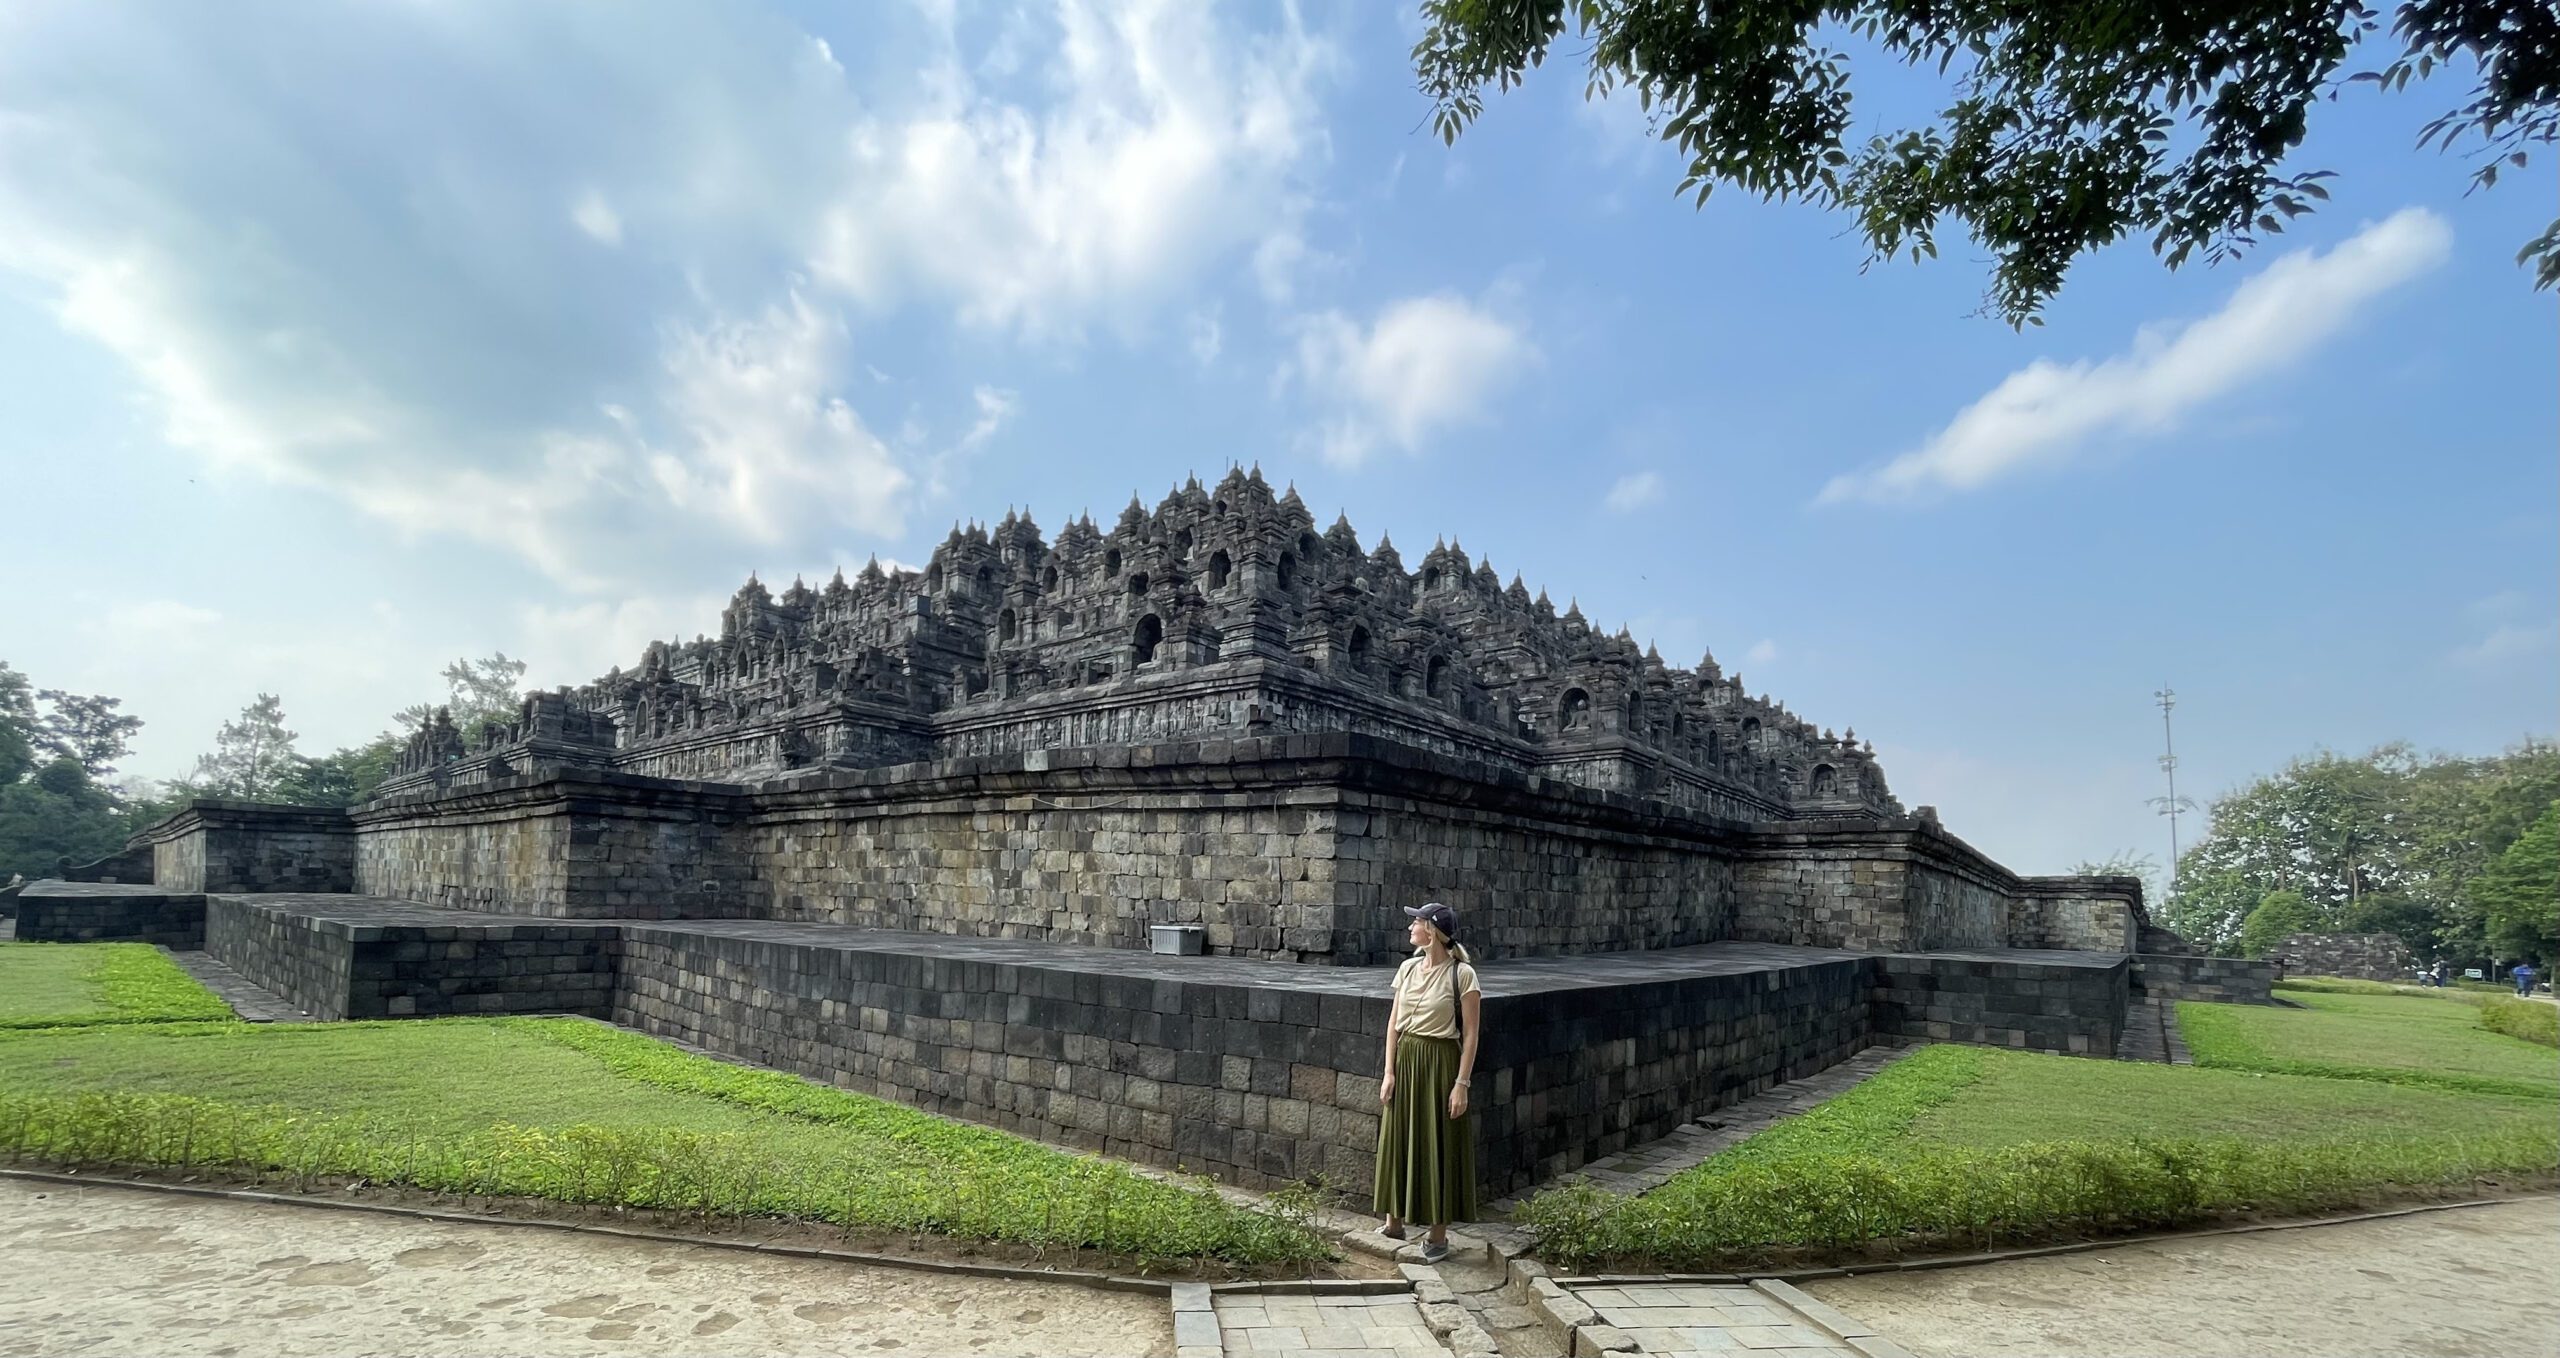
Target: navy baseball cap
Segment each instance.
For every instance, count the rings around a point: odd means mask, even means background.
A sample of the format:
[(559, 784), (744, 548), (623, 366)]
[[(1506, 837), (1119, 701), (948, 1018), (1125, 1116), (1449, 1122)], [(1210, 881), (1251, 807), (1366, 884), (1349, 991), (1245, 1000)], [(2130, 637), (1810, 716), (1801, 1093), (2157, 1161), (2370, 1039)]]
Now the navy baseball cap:
[(1404, 911), (1408, 916), (1428, 921), (1448, 939), (1455, 941), (1458, 935), (1457, 920), (1453, 908), (1441, 903), (1432, 902), (1418, 907), (1405, 907)]

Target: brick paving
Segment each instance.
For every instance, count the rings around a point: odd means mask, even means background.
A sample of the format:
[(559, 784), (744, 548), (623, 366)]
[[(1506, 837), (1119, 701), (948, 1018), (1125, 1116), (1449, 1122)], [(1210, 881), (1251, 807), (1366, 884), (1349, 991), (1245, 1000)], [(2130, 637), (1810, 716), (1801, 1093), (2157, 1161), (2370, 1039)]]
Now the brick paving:
[(1427, 1323), (1421, 1305), (1411, 1296), (1328, 1296), (1252, 1293), (1218, 1295), (1213, 1302), (1221, 1353), (1229, 1358), (1247, 1358), (1267, 1354), (1287, 1354), (1299, 1358), (1448, 1358), (1450, 1352)]
[(1853, 1352), (1834, 1336), (1801, 1321), (1795, 1312), (1747, 1286), (1692, 1284), (1631, 1285), (1577, 1288), (1574, 1292), (1608, 1324), (1634, 1341), (1638, 1352), (1663, 1355), (1750, 1352), (1773, 1358), (1850, 1358)]

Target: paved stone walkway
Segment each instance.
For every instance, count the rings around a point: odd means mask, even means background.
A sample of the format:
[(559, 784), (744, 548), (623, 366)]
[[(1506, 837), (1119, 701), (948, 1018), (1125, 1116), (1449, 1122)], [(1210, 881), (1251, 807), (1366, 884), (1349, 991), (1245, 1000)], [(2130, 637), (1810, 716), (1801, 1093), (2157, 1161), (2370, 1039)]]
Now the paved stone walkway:
[(164, 953), (183, 970), (225, 1002), (241, 1019), (256, 1023), (294, 1023), (316, 1021), (282, 997), (252, 982), (222, 962), (201, 951), (176, 951), (163, 949)]
[(1426, 1322), (1421, 1305), (1411, 1296), (1322, 1296), (1256, 1293), (1217, 1295), (1213, 1304), (1220, 1336), (1220, 1351), (1231, 1358), (1251, 1358), (1255, 1355), (1286, 1354), (1298, 1358), (1448, 1358), (1450, 1352)]
[(1869, 1342), (1865, 1349), (1816, 1325), (1808, 1315), (1772, 1292), (1742, 1285), (1659, 1283), (1577, 1287), (1570, 1290), (1597, 1313), (1602, 1322), (1635, 1343), (1636, 1351), (1650, 1355), (1752, 1354), (1756, 1358), (1851, 1358), (1899, 1351), (1874, 1343), (1871, 1332), (1840, 1317), (1834, 1324), (1860, 1332)]
[(2193, 1064), (2176, 1019), (2176, 1001), (2158, 996), (2137, 998), (2129, 1004), (2125, 1028), (2114, 1055), (2119, 1060), (2186, 1065)]

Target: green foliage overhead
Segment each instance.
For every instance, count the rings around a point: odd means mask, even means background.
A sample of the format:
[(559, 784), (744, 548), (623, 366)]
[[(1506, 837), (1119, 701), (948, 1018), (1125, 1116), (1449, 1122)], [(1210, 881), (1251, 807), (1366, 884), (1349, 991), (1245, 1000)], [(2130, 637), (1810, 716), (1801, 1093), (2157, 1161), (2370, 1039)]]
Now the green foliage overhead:
[[(1509, 90), (1570, 36), (1587, 46), (1586, 97), (1628, 91), (1651, 116), (1653, 132), (1689, 160), (1678, 190), (1703, 202), (1719, 185), (1846, 212), (1856, 220), (1874, 261), (1937, 254), (1939, 229), (1950, 218), (1994, 258), (1986, 308), (2014, 325), (2033, 322), (2078, 256), (2128, 237), (2145, 238), (2173, 269), (2197, 253), (2219, 262), (2325, 200), (2327, 171), (2286, 171), (2318, 101), (2352, 78), (2395, 91), (2457, 62), (2478, 71), (2471, 98), (2425, 127), (2420, 141), (2475, 149), (2483, 188), (2560, 133), (2560, 19), (2547, 0), (2414, 0), (2395, 11), (2390, 39), (2400, 55), (2381, 69), (2341, 77), (2350, 53), (2379, 26), (2375, 9), (2354, 0), (2231, 0), (2162, 4), (2112, 0), (2043, 5), (1924, 0), (1424, 0), (1426, 31), (1411, 54), (1438, 133), (1451, 142), (1482, 114), (1485, 90)], [(1863, 45), (1889, 60), (1958, 74), (1947, 104), (1927, 124), (1854, 141), (1850, 56), (1843, 44)], [(2560, 282), (2560, 221), (2521, 252), (2540, 288)]]
[(2307, 757), (2214, 801), (2208, 834), (2182, 855), (2163, 923), (2204, 947), (2225, 952), (2238, 948), (2244, 923), (2272, 892), (2297, 892), (2309, 906), (2312, 932), (2394, 932), (2420, 957), (2480, 958), (2491, 952), (2483, 901), (2468, 888), (2560, 798), (2560, 747), (2533, 739), (2498, 755), (2478, 758), (2423, 755), (2400, 743), (2352, 757), (2328, 753)]

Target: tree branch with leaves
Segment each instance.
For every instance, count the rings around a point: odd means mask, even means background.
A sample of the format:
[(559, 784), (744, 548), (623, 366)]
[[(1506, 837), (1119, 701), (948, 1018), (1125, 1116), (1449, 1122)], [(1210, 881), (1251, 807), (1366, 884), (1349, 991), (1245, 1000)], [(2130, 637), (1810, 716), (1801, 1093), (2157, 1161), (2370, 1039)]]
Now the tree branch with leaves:
[[(1427, 30), (1411, 54), (1436, 133), (1451, 143), (1483, 114), (1485, 92), (1514, 89), (1571, 33), (1588, 40), (1586, 98), (1630, 92), (1649, 115), (1654, 133), (1689, 159), (1677, 190), (1703, 205), (1719, 186), (1845, 212), (1856, 220), (1874, 263), (1936, 255), (1944, 223), (1957, 223), (1994, 257), (1984, 308), (2014, 326), (2034, 324), (2079, 256), (2123, 239), (2145, 237), (2168, 265), (2232, 258), (2327, 198), (2328, 171), (2286, 171), (2317, 103), (2358, 79), (2395, 91), (2461, 60), (2480, 72), (2470, 100), (2427, 125), (2419, 141), (2450, 148), (2476, 137), (2487, 150), (2474, 184), (2484, 189), (2554, 139), (2560, 101), (2560, 15), (2547, 0), (2423, 0), (2400, 7), (2390, 30), (2403, 55), (2382, 69), (2340, 78), (2347, 57), (2380, 26), (2372, 8), (2352, 0), (2097, 0), (2069, 5), (1963, 0), (1424, 0)], [(1857, 38), (1901, 63), (1958, 72), (1950, 101), (1930, 124), (1850, 143), (1853, 109), (1849, 56), (1833, 38)], [(2543, 289), (2560, 282), (2560, 220), (2518, 254)]]

